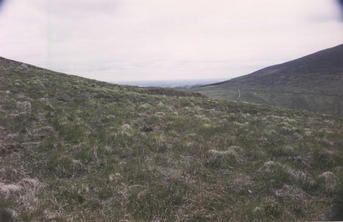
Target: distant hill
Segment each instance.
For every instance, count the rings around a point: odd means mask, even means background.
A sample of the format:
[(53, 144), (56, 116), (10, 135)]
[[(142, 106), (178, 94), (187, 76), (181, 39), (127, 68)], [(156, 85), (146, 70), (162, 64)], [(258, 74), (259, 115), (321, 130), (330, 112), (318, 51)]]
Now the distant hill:
[(200, 94), (161, 88), (144, 88), (111, 84), (59, 73), (22, 63), (0, 58), (0, 221), (18, 221), (10, 219), (16, 216), (19, 221), (307, 221), (333, 219), (341, 220), (343, 186), (339, 184), (343, 174), (343, 118), (318, 114), (305, 111), (297, 111), (231, 101), (211, 99)]
[(227, 81), (196, 88), (192, 89), (214, 98), (224, 98), (262, 104), (277, 106), (294, 109), (303, 109), (318, 112), (334, 114), (343, 114), (343, 44), (336, 47), (331, 48), (285, 63), (268, 67), (248, 75), (237, 78)]

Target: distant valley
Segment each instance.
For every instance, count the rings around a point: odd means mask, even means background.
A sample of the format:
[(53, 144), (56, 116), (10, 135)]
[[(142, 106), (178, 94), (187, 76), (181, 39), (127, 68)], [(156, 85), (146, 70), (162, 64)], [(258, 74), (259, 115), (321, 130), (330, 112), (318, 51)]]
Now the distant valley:
[(127, 85), (143, 87), (155, 87), (176, 88), (189, 88), (204, 85), (212, 84), (220, 81), (224, 81), (224, 79), (187, 79), (185, 80), (164, 80), (156, 81), (158, 80), (152, 81), (123, 81), (113, 82), (115, 83), (123, 85)]

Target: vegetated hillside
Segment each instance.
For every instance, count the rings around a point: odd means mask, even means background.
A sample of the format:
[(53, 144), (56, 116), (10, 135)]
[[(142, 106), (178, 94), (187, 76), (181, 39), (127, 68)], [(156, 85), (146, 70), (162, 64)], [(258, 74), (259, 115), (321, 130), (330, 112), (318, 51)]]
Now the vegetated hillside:
[(343, 158), (343, 119), (301, 111), (293, 111), (228, 101), (219, 101), (202, 96), (172, 90), (121, 86), (57, 73), (4, 59), (0, 60), (0, 219), (15, 213), (23, 221), (222, 221), (316, 220), (341, 217), (343, 189), (339, 189)]
[(193, 89), (193, 90), (215, 98), (225, 98), (255, 103), (271, 105), (294, 109), (303, 109), (318, 112), (343, 115), (343, 44), (339, 46), (321, 51), (305, 57), (279, 65), (271, 66), (248, 75), (233, 79), (228, 81), (206, 86)]

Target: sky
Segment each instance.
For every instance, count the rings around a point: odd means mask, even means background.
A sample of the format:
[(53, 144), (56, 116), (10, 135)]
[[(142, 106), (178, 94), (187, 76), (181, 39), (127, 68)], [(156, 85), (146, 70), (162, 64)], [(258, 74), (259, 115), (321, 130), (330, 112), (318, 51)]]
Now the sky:
[(339, 4), (340, 0), (290, 0), (284, 1), (264, 0), (63, 0), (0, 0), (0, 56), (32, 64), (53, 70), (99, 80), (115, 82), (126, 81), (176, 80), (185, 79), (228, 79), (252, 72), (264, 67), (300, 57), (326, 48), (335, 46), (343, 43), (343, 14)]

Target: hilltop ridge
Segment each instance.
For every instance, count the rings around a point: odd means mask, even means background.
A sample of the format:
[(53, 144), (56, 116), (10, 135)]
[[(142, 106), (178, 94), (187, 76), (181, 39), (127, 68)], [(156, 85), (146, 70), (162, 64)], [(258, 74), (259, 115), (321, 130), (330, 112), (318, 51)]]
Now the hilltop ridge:
[[(343, 92), (343, 45), (339, 45), (298, 59), (281, 64), (268, 67), (244, 76), (227, 81), (196, 88), (193, 90), (215, 98), (226, 98), (230, 99), (276, 106), (295, 109), (303, 109), (311, 111), (334, 114), (339, 115), (343, 114), (343, 104), (342, 100)], [(240, 96), (238, 96), (238, 88), (240, 92)]]

